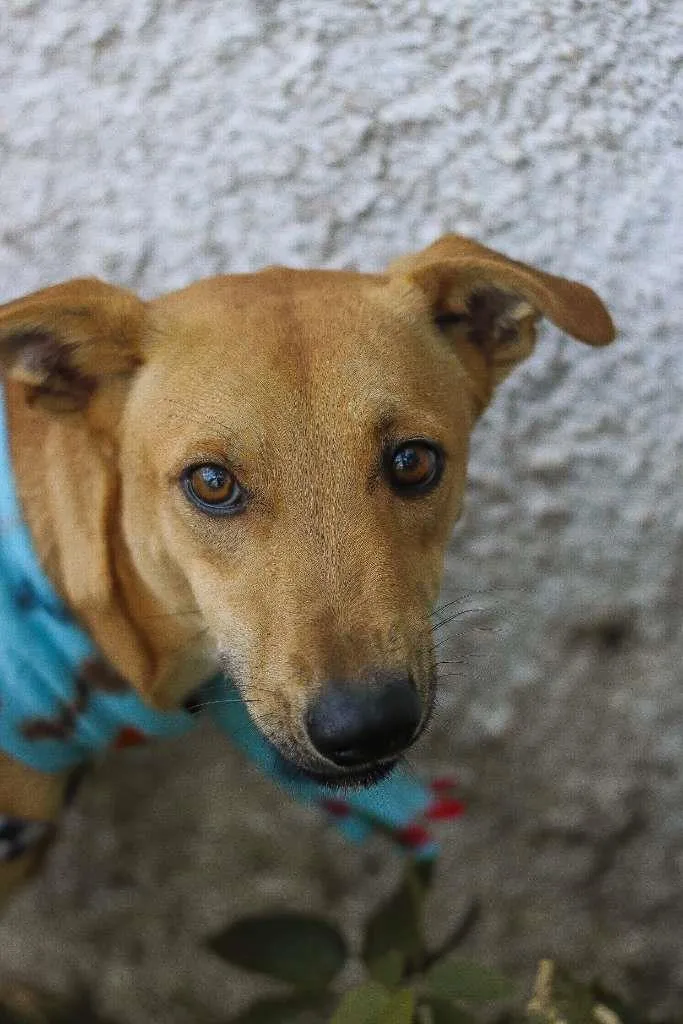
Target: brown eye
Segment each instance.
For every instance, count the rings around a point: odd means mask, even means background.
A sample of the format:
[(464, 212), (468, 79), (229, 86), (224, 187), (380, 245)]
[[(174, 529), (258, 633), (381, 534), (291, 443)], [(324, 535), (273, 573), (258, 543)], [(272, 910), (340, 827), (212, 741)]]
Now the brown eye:
[(443, 468), (443, 454), (441, 448), (430, 442), (417, 440), (405, 442), (390, 450), (387, 457), (386, 470), (390, 484), (397, 493), (405, 495), (422, 494), (436, 486), (440, 479)]
[(220, 464), (207, 463), (188, 468), (182, 478), (182, 482), (185, 492), (193, 503), (202, 510), (214, 515), (227, 515), (241, 511), (246, 502), (246, 494), (232, 473)]

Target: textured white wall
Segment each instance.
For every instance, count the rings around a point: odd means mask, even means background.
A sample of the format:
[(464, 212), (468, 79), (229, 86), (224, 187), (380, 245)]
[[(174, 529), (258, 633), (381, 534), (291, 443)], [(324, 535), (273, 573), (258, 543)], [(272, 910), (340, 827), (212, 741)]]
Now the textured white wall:
[[(449, 229), (472, 235), (519, 258), (591, 283), (610, 305), (622, 333), (614, 347), (595, 353), (546, 330), (537, 354), (504, 388), (475, 434), (468, 513), (452, 544), (446, 597), (474, 593), (448, 649), (467, 663), (444, 683), (441, 713), (419, 759), (426, 767), (456, 765), (472, 794), (472, 812), (453, 842), (442, 884), (455, 905), (478, 893), (485, 912), (470, 949), (527, 970), (535, 955), (559, 953), (585, 971), (597, 970), (663, 1010), (683, 1009), (683, 630), (683, 414), (681, 127), (683, 8), (666, 0), (498, 0), (254, 0), (240, 4), (199, 0), (5, 0), (0, 15), (0, 299), (80, 273), (95, 273), (152, 295), (210, 273), (249, 269), (269, 262), (372, 269)], [(136, 1020), (196, 1021), (197, 1007), (225, 1008), (224, 974), (194, 950), (194, 936), (262, 899), (334, 908), (350, 920), (377, 885), (357, 878), (364, 855), (348, 851), (302, 811), (281, 807), (275, 822), (267, 786), (253, 782), (210, 736), (180, 750), (134, 753), (110, 766), (73, 815), (48, 879), (22, 899), (0, 932), (5, 963), (66, 985), (70, 971), (93, 980), (104, 1003)], [(317, 837), (311, 862), (294, 842), (284, 861), (271, 852), (276, 828), (298, 834), (304, 825)], [(184, 801), (183, 761), (203, 795)], [(237, 826), (224, 805), (246, 784)], [(141, 771), (157, 785), (156, 796), (141, 788)], [(167, 863), (170, 844), (180, 852), (172, 869)]]

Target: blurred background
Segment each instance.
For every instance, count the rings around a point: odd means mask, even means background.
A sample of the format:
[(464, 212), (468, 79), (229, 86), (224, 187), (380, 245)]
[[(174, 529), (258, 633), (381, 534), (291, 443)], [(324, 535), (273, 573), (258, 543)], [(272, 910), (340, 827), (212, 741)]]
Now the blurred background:
[[(459, 663), (442, 681), (434, 727), (412, 758), (418, 772), (456, 774), (469, 804), (467, 816), (446, 828), (432, 927), (480, 900), (482, 917), (465, 944), (468, 953), (526, 976), (539, 956), (554, 956), (641, 999), (654, 1016), (683, 1015), (683, 411), (683, 238), (682, 187), (683, 7), (661, 0), (377, 0), (246, 0), (236, 3), (195, 0), (5, 0), (0, 13), (0, 300), (79, 274), (96, 274), (150, 296), (209, 274), (253, 269), (267, 263), (373, 270), (450, 230), (470, 235), (514, 257), (589, 283), (609, 305), (621, 333), (615, 346), (591, 351), (545, 326), (536, 355), (506, 383), (474, 434), (468, 506), (451, 544), (444, 601), (459, 598), (464, 613), (448, 627), (446, 648)], [(238, 915), (273, 906), (324, 911), (354, 931), (362, 913), (399, 873), (397, 857), (378, 839), (362, 850), (348, 846), (317, 813), (286, 802), (207, 726), (181, 742), (117, 754), (83, 788), (44, 876), (20, 897), (0, 925), (0, 967), (65, 992), (82, 981), (92, 987), (102, 1008), (131, 1024), (181, 1024), (223, 1017), (265, 986), (232, 972), (199, 947), (200, 938)]]

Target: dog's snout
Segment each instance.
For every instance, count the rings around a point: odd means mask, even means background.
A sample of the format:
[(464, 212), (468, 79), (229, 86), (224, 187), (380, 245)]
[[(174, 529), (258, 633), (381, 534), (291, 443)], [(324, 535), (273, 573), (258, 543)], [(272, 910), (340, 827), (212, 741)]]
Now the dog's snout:
[(413, 680), (409, 675), (395, 674), (383, 674), (362, 683), (341, 681), (327, 682), (308, 712), (306, 722), (309, 739), (320, 755), (340, 767), (357, 767), (374, 763), (399, 754), (408, 746), (417, 733), (422, 717), (422, 704)]

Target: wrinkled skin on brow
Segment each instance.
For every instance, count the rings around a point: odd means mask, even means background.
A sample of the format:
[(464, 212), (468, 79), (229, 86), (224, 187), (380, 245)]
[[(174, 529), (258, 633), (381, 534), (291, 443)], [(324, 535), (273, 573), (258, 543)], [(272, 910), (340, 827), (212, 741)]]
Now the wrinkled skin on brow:
[[(412, 672), (428, 713), (434, 682), (429, 613), (440, 586), (445, 549), (463, 498), (469, 434), (476, 414), (460, 364), (444, 343), (418, 299), (394, 294), (387, 279), (340, 273), (306, 273), (274, 269), (258, 274), (204, 281), (151, 304), (147, 364), (137, 373), (126, 400), (121, 429), (121, 526), (135, 570), (156, 601), (170, 613), (177, 609), (197, 633), (237, 682), (260, 728), (299, 763), (314, 757), (301, 725), (306, 704), (327, 679), (359, 679), (380, 668)], [(445, 472), (437, 490), (422, 497), (402, 498), (393, 493), (381, 471), (384, 447), (416, 436), (440, 442), (446, 453)], [(182, 470), (193, 463), (227, 460), (252, 497), (244, 513), (215, 519), (194, 508), (177, 482)], [(158, 701), (169, 699), (167, 676), (153, 687)]]

